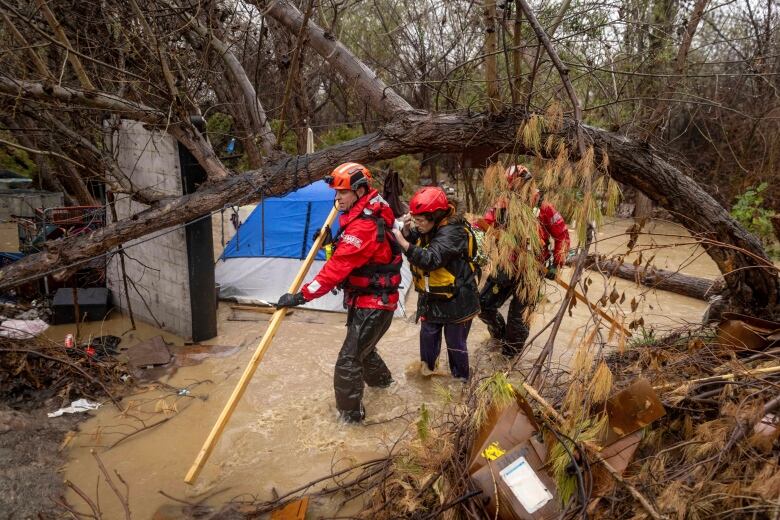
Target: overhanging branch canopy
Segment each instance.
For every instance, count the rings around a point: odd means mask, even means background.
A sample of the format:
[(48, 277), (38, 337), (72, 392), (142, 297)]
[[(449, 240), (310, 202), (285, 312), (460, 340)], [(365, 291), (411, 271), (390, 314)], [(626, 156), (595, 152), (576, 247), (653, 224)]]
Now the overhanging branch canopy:
[[(92, 258), (133, 239), (187, 222), (229, 205), (254, 203), (264, 195), (280, 195), (321, 178), (342, 162), (353, 161), (366, 163), (418, 152), (460, 152), (486, 147), (518, 153), (536, 153), (523, 147), (515, 138), (528, 115), (520, 110), (494, 116), (468, 113), (440, 114), (402, 113), (378, 131), (309, 155), (285, 158), (260, 169), (209, 184), (194, 194), (167, 199), (127, 220), (114, 223), (90, 235), (49, 243), (45, 252), (29, 256), (0, 270), (0, 288), (10, 287), (32, 277)], [(652, 148), (619, 135), (591, 127), (584, 127), (586, 137), (599, 152), (607, 154), (610, 159), (610, 173), (616, 180), (638, 188), (663, 207), (678, 216), (682, 224), (694, 235), (705, 239), (704, 246), (719, 266), (733, 295), (743, 301), (759, 301), (771, 306), (777, 303), (777, 275), (756, 238), (740, 227), (728, 213), (694, 181), (683, 174)], [(554, 134), (576, 147), (575, 122), (566, 120), (562, 130)], [(692, 204), (698, 209), (695, 218), (690, 217)]]

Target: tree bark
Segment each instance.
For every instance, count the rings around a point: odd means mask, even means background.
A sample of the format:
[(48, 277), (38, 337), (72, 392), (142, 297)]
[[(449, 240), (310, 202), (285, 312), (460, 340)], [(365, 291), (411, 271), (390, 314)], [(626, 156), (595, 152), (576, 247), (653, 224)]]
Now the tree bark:
[(657, 268), (651, 266), (647, 268), (630, 264), (614, 259), (607, 259), (590, 255), (586, 265), (589, 269), (628, 280), (634, 281), (650, 288), (671, 292), (685, 296), (706, 301), (711, 297), (720, 293), (724, 287), (723, 280), (714, 280), (686, 275), (681, 273)]
[(497, 43), (496, 4), (495, 0), (485, 0), (484, 7), (485, 41), (484, 45), (485, 63), (485, 74), (487, 87), (488, 107), (489, 112), (494, 113), (498, 113), (501, 109), (501, 105), (499, 85), (497, 77)]
[(647, 218), (651, 218), (653, 211), (653, 203), (651, 199), (646, 195), (637, 189), (635, 197), (635, 206), (633, 216), (638, 219)]

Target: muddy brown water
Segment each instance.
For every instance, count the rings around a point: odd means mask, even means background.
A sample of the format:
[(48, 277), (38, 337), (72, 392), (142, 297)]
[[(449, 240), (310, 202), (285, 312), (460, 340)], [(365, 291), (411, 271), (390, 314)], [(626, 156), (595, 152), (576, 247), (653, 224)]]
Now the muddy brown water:
[[(397, 318), (378, 346), (397, 383), (387, 390), (366, 389), (365, 401), (369, 421), (387, 421), (377, 425), (351, 426), (337, 423), (332, 384), (333, 368), (345, 331), (343, 314), (297, 310), (285, 320), (195, 485), (183, 483), (183, 479), (243, 371), (268, 323), (268, 316), (256, 321), (229, 321), (229, 303), (219, 304), (219, 336), (205, 343), (219, 346), (218, 355), (204, 356), (203, 349), (171, 373), (159, 375), (162, 385), (148, 382), (122, 401), (122, 411), (107, 403), (80, 425), (80, 431), (71, 442), (64, 476), (93, 497), (99, 472), (89, 449), (95, 449), (111, 472), (118, 471), (129, 485), (132, 518), (149, 519), (160, 506), (172, 502), (157, 491), (194, 502), (213, 493), (204, 503), (218, 505), (234, 497), (271, 499), (273, 489), (282, 493), (355, 462), (385, 455), (410, 422), (395, 418), (408, 413), (411, 419), (423, 403), (433, 410), (441, 408), (440, 384), (458, 398), (463, 387), (447, 376), (446, 365), (439, 369), (446, 375), (425, 379), (418, 374), (418, 328), (412, 320), (416, 298), (412, 293), (407, 302), (407, 319)], [(700, 321), (705, 302), (669, 293), (651, 291), (624, 280), (612, 280), (618, 291), (627, 293), (622, 309), (628, 322), (641, 316), (656, 333)], [(654, 222), (646, 230), (656, 235), (641, 237), (638, 248), (645, 248), (644, 259), (655, 254), (655, 266), (673, 270), (683, 264), (683, 273), (713, 278), (719, 274), (715, 265), (690, 239), (681, 227), (670, 223)], [(556, 343), (554, 362), (565, 366), (591, 315), (580, 303), (564, 321)], [(468, 343), (473, 360), (480, 356), (485, 370), (506, 366), (500, 355), (490, 351), (485, 325), (476, 321)], [(613, 221), (600, 229), (596, 250), (607, 255), (625, 251), (627, 221)], [(564, 294), (548, 281), (545, 300), (534, 317), (532, 334), (553, 317)], [(128, 319), (117, 316), (105, 322), (82, 326), (82, 335), (121, 334), (128, 329)], [(106, 518), (124, 518), (120, 503), (103, 483), (100, 489), (100, 506)], [(124, 336), (122, 346), (131, 346), (162, 332), (144, 324)], [(309, 510), (316, 514), (333, 515), (339, 509), (337, 500), (313, 500)], [(588, 294), (596, 300), (604, 286), (599, 274), (589, 273), (593, 281)], [(61, 340), (73, 327), (57, 326), (46, 332), (52, 339)], [(166, 341), (182, 346), (182, 339), (163, 332)], [(531, 349), (530, 358), (547, 337), (543, 333)], [(72, 492), (67, 499), (87, 511)], [(640, 301), (636, 313), (631, 313), (630, 300)], [(189, 395), (178, 395), (179, 389), (188, 389)], [(166, 422), (142, 431), (138, 431), (160, 421)], [(672, 248), (659, 246), (683, 243)]]

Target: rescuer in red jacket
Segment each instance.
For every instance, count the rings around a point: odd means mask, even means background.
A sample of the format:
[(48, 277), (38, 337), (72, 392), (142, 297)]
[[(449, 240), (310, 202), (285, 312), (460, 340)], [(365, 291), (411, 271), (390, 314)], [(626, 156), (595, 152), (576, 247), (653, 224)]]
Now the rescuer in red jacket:
[[(526, 310), (535, 303), (517, 295), (517, 289), (524, 281), (499, 271), (491, 275), (480, 293), (480, 304), (481, 310), (479, 317), (488, 327), (491, 337), (503, 342), (502, 353), (510, 358), (521, 353), (529, 334), (529, 327), (525, 316)], [(538, 217), (539, 224), (538, 228), (541, 251), (539, 258), (540, 269), (548, 265), (545, 276), (554, 281), (557, 269), (564, 265), (568, 251), (570, 241), (567, 225), (563, 218), (553, 205), (543, 199), (542, 193), (535, 189), (531, 202)], [(482, 219), (476, 225), (485, 231), (491, 227), (506, 228), (506, 214), (504, 206), (499, 202), (488, 210)], [(512, 165), (505, 172), (509, 186), (513, 189), (519, 189), (533, 178), (527, 168), (521, 165)], [(512, 298), (508, 310), (506, 322), (498, 310), (510, 297)], [(550, 251), (550, 241), (554, 242), (552, 253)]]
[(339, 217), (340, 230), (332, 240), (335, 250), (315, 278), (295, 294), (288, 293), (279, 298), (278, 307), (296, 306), (319, 297), (338, 287), (343, 289), (345, 306), (348, 310), (346, 336), (335, 366), (334, 383), (337, 407), (342, 419), (348, 422), (361, 422), (366, 415), (362, 400), (364, 384), (374, 387), (385, 388), (393, 382), (392, 375), (376, 350), (377, 343), (389, 328), (399, 298), (398, 291), (402, 261), (401, 250), (392, 232), (394, 215), (387, 203), (370, 184), (371, 175), (367, 168), (357, 163), (345, 163), (336, 168), (325, 180), (335, 191), (338, 208), (342, 213)]

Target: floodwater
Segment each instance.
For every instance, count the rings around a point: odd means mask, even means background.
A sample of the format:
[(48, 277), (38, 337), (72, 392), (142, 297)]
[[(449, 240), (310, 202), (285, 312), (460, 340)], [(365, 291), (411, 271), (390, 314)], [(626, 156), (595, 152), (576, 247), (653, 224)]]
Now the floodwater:
[[(233, 389), (268, 324), (268, 315), (259, 315), (258, 321), (230, 321), (230, 303), (219, 303), (219, 336), (205, 343), (218, 346), (216, 354), (159, 377), (160, 383), (145, 382), (136, 393), (123, 399), (121, 412), (108, 402), (83, 423), (71, 443), (64, 476), (95, 499), (99, 472), (90, 449), (95, 449), (110, 472), (118, 471), (129, 486), (129, 504), (134, 519), (151, 518), (161, 505), (175, 503), (158, 491), (183, 500), (218, 505), (234, 497), (270, 499), (274, 490), (281, 494), (359, 461), (385, 455), (414, 418), (423, 402), (434, 411), (441, 406), (441, 387), (448, 389), (457, 400), (462, 386), (446, 375), (446, 355), (442, 360), (444, 376), (420, 377), (418, 369), (418, 329), (411, 318), (396, 318), (378, 347), (397, 383), (387, 390), (366, 389), (365, 403), (369, 421), (380, 423), (358, 427), (337, 423), (332, 384), (334, 364), (345, 332), (343, 314), (296, 310), (286, 318), (195, 485), (185, 485), (183, 479)], [(627, 323), (640, 317), (658, 333), (699, 321), (706, 303), (674, 294), (650, 291), (625, 280), (613, 280), (617, 291), (627, 293), (622, 307)], [(645, 248), (644, 260), (655, 254), (654, 265), (670, 270), (684, 264), (683, 273), (712, 278), (719, 274), (713, 262), (695, 246), (682, 228), (671, 223), (653, 222), (645, 231), (655, 234), (642, 236), (636, 249)], [(565, 365), (591, 314), (579, 303), (565, 320), (557, 337), (554, 362)], [(472, 328), (469, 347), (473, 359), (480, 358), (484, 369), (505, 367), (502, 356), (490, 350), (486, 328), (478, 320)], [(627, 239), (623, 233), (631, 221), (615, 221), (604, 226), (598, 235), (597, 252), (609, 255), (625, 252)], [(563, 293), (549, 281), (545, 298), (534, 318), (532, 335), (555, 315)], [(121, 334), (128, 329), (128, 319), (117, 317), (100, 324), (82, 325), (82, 335)], [(104, 482), (99, 485), (100, 508), (106, 518), (124, 518), (123, 508)], [(150, 326), (143, 326), (124, 336), (122, 346), (129, 347), (160, 332)], [(337, 500), (311, 502), (313, 514), (335, 515), (340, 507)], [(593, 281), (588, 293), (592, 300), (599, 298), (604, 284), (597, 273), (587, 272)], [(59, 342), (73, 327), (61, 326), (49, 328), (48, 335)], [(75, 494), (69, 491), (68, 500), (82, 511), (87, 509)], [(416, 298), (412, 293), (407, 302), (407, 313), (413, 313)], [(182, 346), (182, 339), (164, 333), (165, 340)], [(530, 357), (548, 336), (544, 333), (536, 341)], [(635, 297), (639, 303), (635, 313), (631, 313), (630, 303)], [(184, 388), (190, 395), (177, 395)]]

